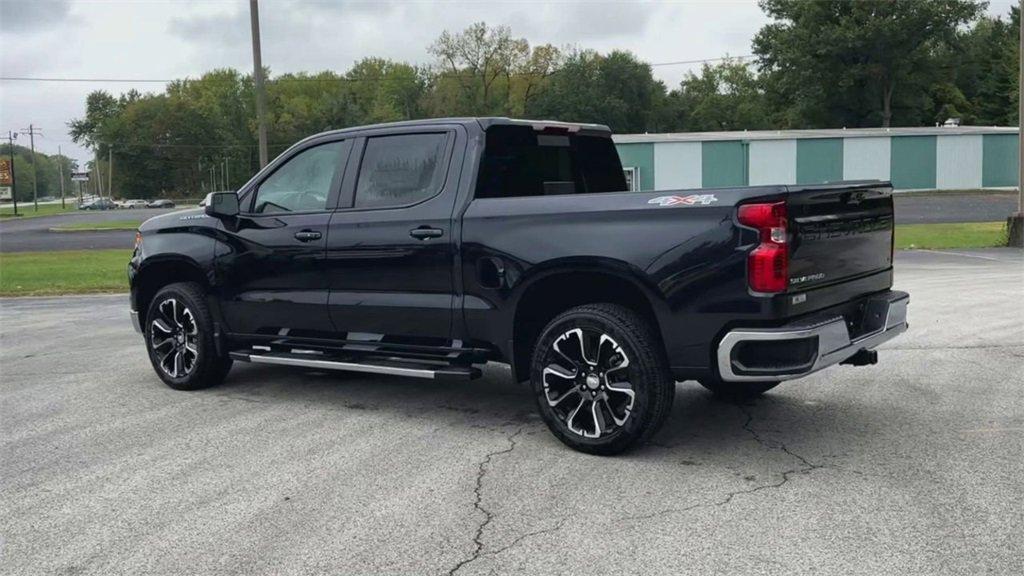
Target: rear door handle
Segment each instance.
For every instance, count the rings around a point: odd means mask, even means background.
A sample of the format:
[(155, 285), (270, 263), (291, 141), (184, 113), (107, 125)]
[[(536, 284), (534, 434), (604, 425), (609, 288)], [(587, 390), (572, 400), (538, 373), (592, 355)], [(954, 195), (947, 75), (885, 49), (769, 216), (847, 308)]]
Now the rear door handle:
[(409, 234), (414, 238), (422, 240), (425, 240), (433, 238), (438, 238), (443, 236), (443, 231), (442, 229), (425, 226), (420, 226), (420, 227), (410, 230)]
[(294, 237), (298, 240), (302, 242), (308, 242), (316, 240), (319, 240), (322, 236), (321, 232), (309, 230), (303, 230), (295, 233)]

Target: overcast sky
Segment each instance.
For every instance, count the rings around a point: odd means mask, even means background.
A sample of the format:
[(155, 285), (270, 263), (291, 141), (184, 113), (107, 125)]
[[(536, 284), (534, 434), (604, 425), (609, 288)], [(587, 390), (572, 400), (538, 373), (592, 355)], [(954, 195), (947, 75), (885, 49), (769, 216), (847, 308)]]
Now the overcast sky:
[[(650, 63), (749, 55), (752, 36), (768, 21), (753, 0), (654, 2), (500, 2), (260, 0), (263, 61), (275, 73), (331, 69), (342, 72), (364, 56), (379, 56), (421, 64), (432, 63), (426, 49), (443, 30), (457, 31), (476, 21), (510, 26), (514, 35), (525, 37), (533, 44), (571, 45), (603, 51), (625, 48)], [(252, 68), (248, 0), (0, 0), (0, 77), (167, 79), (198, 75), (215, 67), (232, 67), (247, 71)], [(35, 123), (45, 135), (36, 139), (36, 149), (52, 154), (62, 145), (64, 153), (82, 160), (90, 153), (70, 142), (66, 122), (83, 115), (85, 96), (94, 89), (104, 89), (116, 94), (134, 88), (144, 91), (162, 91), (162, 84), (85, 82), (29, 82), (0, 80), (0, 134)], [(692, 66), (655, 66), (655, 75), (672, 88)], [(989, 12), (1006, 15), (1013, 0), (993, 0)]]

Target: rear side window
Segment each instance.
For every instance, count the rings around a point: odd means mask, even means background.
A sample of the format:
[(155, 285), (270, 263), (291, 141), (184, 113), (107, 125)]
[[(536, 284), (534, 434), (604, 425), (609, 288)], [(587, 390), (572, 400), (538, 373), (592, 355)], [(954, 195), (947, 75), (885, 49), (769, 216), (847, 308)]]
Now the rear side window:
[(359, 173), (359, 177), (355, 195), (355, 208), (378, 208), (408, 205), (430, 198), (439, 192), (444, 183), (446, 147), (448, 135), (444, 133), (408, 134), (374, 137), (367, 139)]
[(617, 152), (611, 139), (607, 137), (571, 134), (539, 132), (528, 126), (494, 126), (487, 130), (486, 147), (482, 157), (475, 198), (494, 198), (612, 192), (625, 191), (627, 187)]

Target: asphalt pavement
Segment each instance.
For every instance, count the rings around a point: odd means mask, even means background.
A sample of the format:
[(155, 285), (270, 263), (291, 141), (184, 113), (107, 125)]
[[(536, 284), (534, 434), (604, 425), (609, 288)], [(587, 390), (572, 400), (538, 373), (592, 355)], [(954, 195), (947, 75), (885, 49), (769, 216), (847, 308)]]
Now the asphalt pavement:
[(61, 232), (53, 232), (51, 228), (72, 224), (85, 223), (98, 223), (114, 221), (133, 221), (140, 223), (154, 216), (181, 209), (129, 209), (98, 211), (81, 211), (34, 218), (5, 218), (0, 221), (0, 252), (48, 251), (121, 248), (131, 249), (136, 232), (128, 230), (95, 232), (91, 231)]
[[(0, 220), (0, 252), (46, 251), (65, 250), (123, 248), (132, 246), (134, 231), (76, 232), (52, 232), (50, 228), (71, 222), (98, 222), (114, 220), (136, 220), (140, 223), (151, 216), (164, 213), (169, 210), (138, 209), (97, 212), (80, 212), (41, 218)], [(940, 192), (932, 194), (897, 194), (895, 198), (896, 223), (928, 223), (1004, 221), (1009, 214), (1016, 211), (1017, 195), (1009, 192), (959, 193)]]
[(896, 222), (902, 224), (909, 224), (1005, 221), (1008, 216), (1017, 211), (1018, 195), (1014, 192), (991, 192), (969, 193), (938, 192), (925, 194), (894, 194)]
[(154, 376), (139, 338), (129, 327), (126, 296), (0, 300), (0, 572), (11, 575), (346, 574), (665, 574), (1020, 575), (1024, 562), (1024, 259), (1019, 249), (955, 253), (916, 251), (897, 254), (897, 288), (911, 292), (910, 332), (884, 346), (876, 367), (839, 367), (783, 385), (758, 400), (739, 405), (718, 401), (692, 382), (679, 383), (671, 420), (649, 446), (616, 458), (578, 454), (557, 443), (536, 415), (532, 397), (499, 366), (490, 366), (480, 381), (448, 383), (237, 365), (223, 385), (203, 392), (175, 392)]

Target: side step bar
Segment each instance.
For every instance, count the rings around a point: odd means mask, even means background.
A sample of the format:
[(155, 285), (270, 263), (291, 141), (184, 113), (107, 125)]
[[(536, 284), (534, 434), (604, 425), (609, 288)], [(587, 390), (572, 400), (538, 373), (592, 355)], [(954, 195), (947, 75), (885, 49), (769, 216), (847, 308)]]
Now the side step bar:
[(265, 352), (258, 354), (235, 351), (230, 353), (230, 357), (237, 361), (266, 364), (302, 367), (326, 370), (335, 370), (409, 377), (442, 380), (468, 380), (480, 377), (482, 373), (479, 368), (468, 366), (438, 365), (383, 359), (338, 360), (320, 356), (312, 358), (305, 354)]

